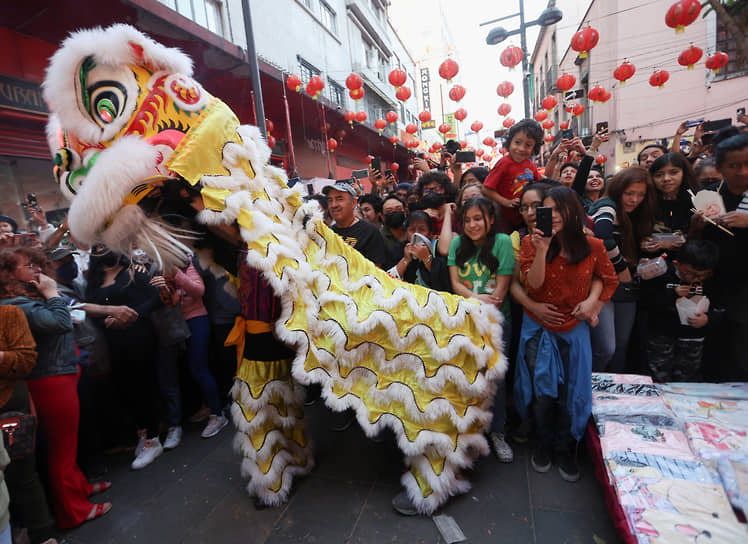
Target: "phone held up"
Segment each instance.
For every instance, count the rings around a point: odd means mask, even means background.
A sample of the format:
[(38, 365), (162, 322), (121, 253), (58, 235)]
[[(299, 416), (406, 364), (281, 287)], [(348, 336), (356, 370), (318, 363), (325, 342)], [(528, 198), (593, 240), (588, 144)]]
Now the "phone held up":
[(455, 163), (471, 163), (476, 162), (476, 156), (475, 151), (468, 150), (466, 151), (457, 151), (455, 155)]
[(574, 134), (572, 129), (565, 129), (561, 131), (561, 135), (562, 139), (568, 140), (572, 140), (574, 138)]
[(702, 118), (694, 120), (689, 120), (685, 122), (685, 127), (687, 128), (691, 128), (697, 126), (703, 122), (705, 118)]
[(598, 122), (596, 125), (596, 132), (597, 134), (601, 134), (608, 131), (608, 124), (607, 120), (602, 122)]
[(430, 241), (427, 237), (417, 232), (412, 234), (411, 240), (411, 244), (415, 245), (416, 244), (422, 244), (428, 246), (429, 246), (431, 242)]
[(536, 208), (536, 228), (543, 232), (543, 237), (552, 237), (552, 212), (551, 207), (541, 206)]
[(368, 170), (366, 169), (360, 169), (358, 170), (354, 170), (351, 172), (351, 176), (356, 179), (368, 178)]
[(380, 172), (381, 174), (381, 159), (377, 157), (376, 157), (371, 160), (371, 164), (370, 165), (372, 170), (375, 170)]

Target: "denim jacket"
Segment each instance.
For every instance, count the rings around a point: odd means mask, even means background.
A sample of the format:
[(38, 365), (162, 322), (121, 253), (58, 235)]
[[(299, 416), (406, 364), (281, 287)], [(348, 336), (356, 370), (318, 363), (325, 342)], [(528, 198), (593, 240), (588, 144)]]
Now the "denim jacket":
[(59, 297), (54, 297), (44, 301), (21, 296), (2, 300), (0, 304), (18, 306), (24, 313), (37, 346), (38, 357), (36, 366), (25, 379), (36, 379), (51, 376), (76, 373), (78, 369), (78, 361), (73, 332), (73, 325), (69, 309), (63, 299)]

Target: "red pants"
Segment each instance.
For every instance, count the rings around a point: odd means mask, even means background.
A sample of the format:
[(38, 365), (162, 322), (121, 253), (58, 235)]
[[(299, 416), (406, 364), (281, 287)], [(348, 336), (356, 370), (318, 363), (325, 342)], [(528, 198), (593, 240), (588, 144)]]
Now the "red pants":
[(93, 505), (88, 499), (93, 489), (76, 463), (79, 419), (79, 402), (77, 389), (80, 372), (73, 374), (66, 374), (25, 381), (36, 406), (40, 430), (47, 441), (48, 467), (51, 495), (58, 526), (63, 529), (73, 528), (81, 524), (91, 512)]

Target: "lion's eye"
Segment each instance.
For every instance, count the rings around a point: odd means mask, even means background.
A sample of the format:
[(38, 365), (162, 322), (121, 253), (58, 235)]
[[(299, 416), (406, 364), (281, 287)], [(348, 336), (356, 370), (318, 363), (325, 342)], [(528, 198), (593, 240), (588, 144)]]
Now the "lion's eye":
[(94, 119), (100, 126), (105, 126), (113, 122), (118, 116), (121, 113), (126, 100), (126, 90), (122, 86), (115, 82), (109, 81), (103, 81), (89, 88), (91, 104), (91, 112)]

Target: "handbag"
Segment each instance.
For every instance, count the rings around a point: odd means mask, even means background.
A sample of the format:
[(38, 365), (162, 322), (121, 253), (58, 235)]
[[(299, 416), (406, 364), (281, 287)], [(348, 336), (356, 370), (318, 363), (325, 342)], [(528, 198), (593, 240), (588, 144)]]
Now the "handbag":
[(25, 458), (34, 452), (35, 445), (37, 418), (33, 415), (15, 411), (11, 411), (0, 414), (0, 428), (2, 431), (4, 444), (7, 452), (12, 460), (17, 460)]

